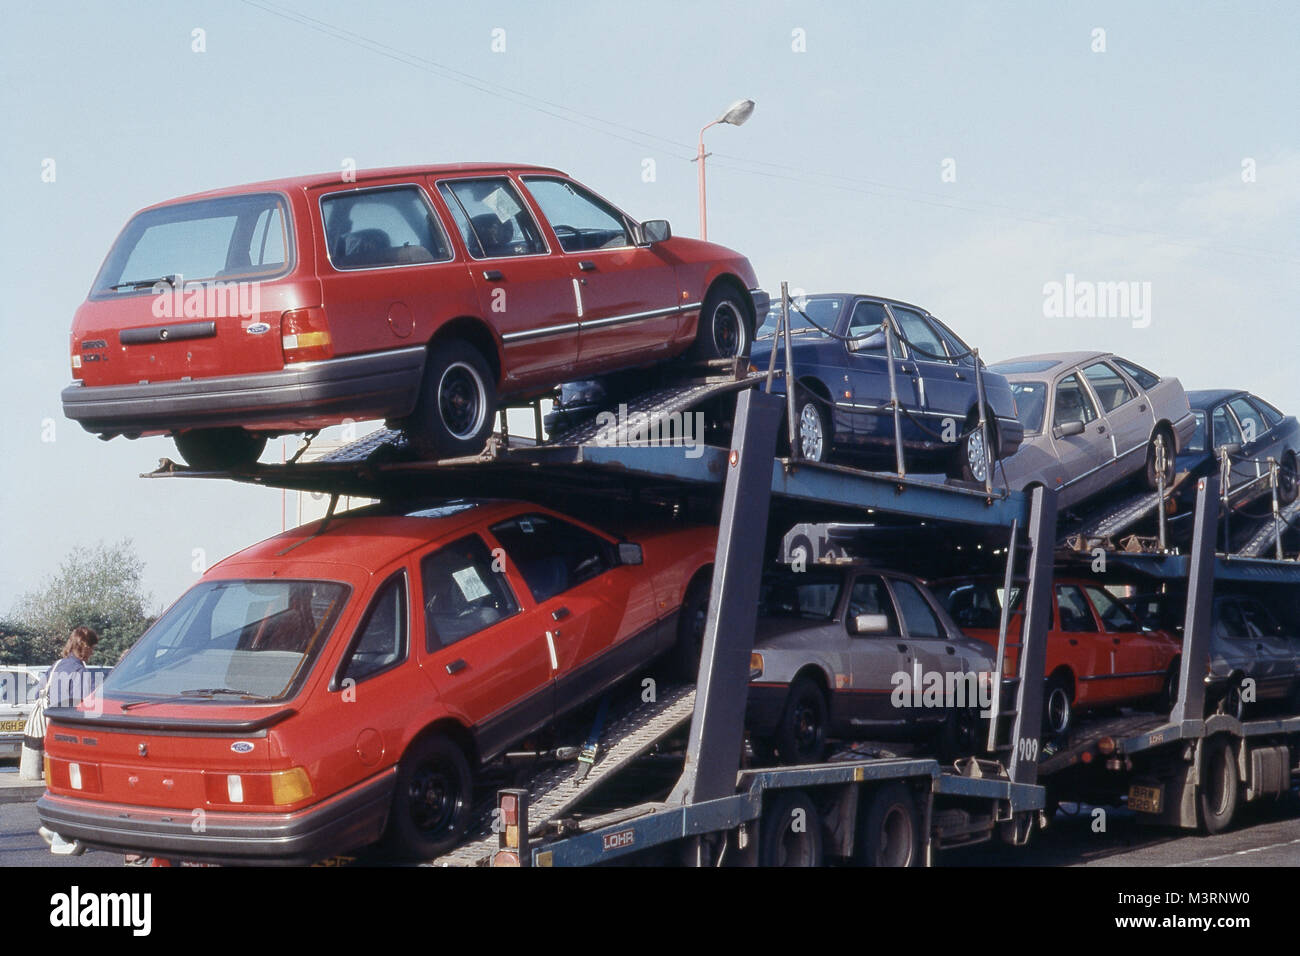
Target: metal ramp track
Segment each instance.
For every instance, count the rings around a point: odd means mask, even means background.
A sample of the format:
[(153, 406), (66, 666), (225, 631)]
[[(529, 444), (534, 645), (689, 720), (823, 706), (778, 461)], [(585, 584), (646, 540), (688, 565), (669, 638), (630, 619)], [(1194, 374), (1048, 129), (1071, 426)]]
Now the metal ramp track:
[(1293, 526), (1300, 522), (1300, 499), (1280, 510), (1280, 524), (1276, 526), (1271, 516), (1267, 518), (1253, 536), (1246, 541), (1244, 545), (1237, 550), (1236, 554), (1245, 557), (1264, 557), (1274, 546), (1278, 533), (1284, 534)]
[[(671, 691), (652, 704), (642, 704), (610, 724), (601, 738), (601, 754), (583, 782), (576, 786), (572, 780), (580, 767), (575, 761), (544, 770), (530, 781), (529, 816), (531, 836), (543, 832), (550, 821), (570, 810), (603, 782), (645, 753), (656, 743), (688, 720), (695, 707), (695, 685), (685, 685)], [(466, 843), (426, 864), (431, 866), (466, 867), (486, 865), (498, 844), (498, 838), (491, 828), (491, 804), (471, 828), (472, 835)]]
[(1085, 544), (1091, 540), (1109, 538), (1125, 530), (1150, 513), (1156, 510), (1160, 502), (1160, 495), (1155, 492), (1142, 492), (1121, 501), (1101, 515), (1087, 519), (1074, 525), (1070, 532), (1061, 536), (1058, 543), (1062, 546), (1066, 546), (1069, 539), (1078, 536)]

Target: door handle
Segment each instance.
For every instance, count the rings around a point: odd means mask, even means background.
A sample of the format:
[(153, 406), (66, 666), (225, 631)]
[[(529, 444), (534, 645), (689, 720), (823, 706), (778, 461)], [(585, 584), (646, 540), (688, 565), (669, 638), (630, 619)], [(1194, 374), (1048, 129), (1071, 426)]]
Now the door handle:
[(1147, 406), (1144, 404), (1140, 404), (1138, 408), (1139, 412), (1144, 412), (1147, 410)]
[(902, 652), (908, 652), (908, 645), (899, 643), (897, 646), (897, 649)]
[(1104, 434), (1106, 431), (1106, 425), (1100, 425), (1097, 430), (1098, 434)]
[(1121, 643), (1119, 638), (1113, 638), (1113, 644), (1118, 646)]
[(449, 675), (453, 675), (466, 668), (467, 666), (466, 662), (462, 659), (458, 659), (451, 662), (446, 665), (446, 670)]
[(500, 281), (504, 279), (503, 273), (498, 270), (492, 269), (483, 271), (483, 278), (487, 281)]
[(1069, 638), (1069, 644), (1072, 646), (1078, 646), (1078, 640), (1073, 638)]
[(597, 270), (595, 263), (589, 260), (583, 260), (578, 262), (578, 268), (582, 271), (588, 272)]
[(570, 615), (570, 610), (566, 607), (560, 607), (552, 610), (552, 619), (557, 622), (562, 620)]
[(964, 381), (967, 377), (960, 371), (955, 371), (955, 379)]
[(903, 374), (913, 374), (914, 370), (904, 364), (899, 366), (899, 371)]
[(949, 655), (955, 655), (955, 649), (949, 645), (946, 650)]

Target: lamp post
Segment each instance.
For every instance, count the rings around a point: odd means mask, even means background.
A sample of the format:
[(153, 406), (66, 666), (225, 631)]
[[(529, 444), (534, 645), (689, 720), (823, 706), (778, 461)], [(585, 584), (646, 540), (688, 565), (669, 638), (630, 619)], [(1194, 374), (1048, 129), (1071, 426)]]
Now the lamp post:
[(700, 132), (696, 159), (699, 165), (698, 172), (700, 235), (702, 240), (707, 240), (706, 189), (705, 162), (707, 154), (704, 147), (704, 131), (717, 124), (743, 125), (751, 115), (755, 106), (754, 101), (746, 99), (736, 101), (717, 119), (705, 125)]

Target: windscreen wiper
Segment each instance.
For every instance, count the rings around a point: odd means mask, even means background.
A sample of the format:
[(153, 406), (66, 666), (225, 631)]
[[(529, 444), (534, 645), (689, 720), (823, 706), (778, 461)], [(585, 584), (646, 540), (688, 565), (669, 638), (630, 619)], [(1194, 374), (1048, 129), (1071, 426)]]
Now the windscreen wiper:
[(137, 290), (147, 288), (151, 288), (161, 282), (165, 282), (175, 288), (180, 280), (179, 274), (169, 274), (152, 279), (134, 280), (116, 284), (109, 287), (113, 291), (125, 289)]

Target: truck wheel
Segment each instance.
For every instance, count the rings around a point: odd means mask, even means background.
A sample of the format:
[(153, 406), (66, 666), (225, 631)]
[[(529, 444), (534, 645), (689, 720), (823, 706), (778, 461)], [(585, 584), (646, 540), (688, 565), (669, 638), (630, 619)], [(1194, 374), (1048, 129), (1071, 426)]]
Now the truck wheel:
[(474, 455), (482, 450), (491, 431), (496, 408), (495, 381), (482, 355), (465, 341), (451, 340), (436, 346), (428, 356), (419, 404), (406, 423), (406, 437), (419, 457), (437, 459)]
[(700, 361), (714, 359), (728, 359), (748, 355), (752, 344), (747, 308), (740, 295), (729, 286), (721, 285), (713, 288), (707, 295), (701, 308), (696, 338), (687, 355), (688, 360)]
[(903, 782), (894, 782), (880, 788), (867, 803), (859, 806), (858, 829), (854, 843), (854, 860), (859, 866), (876, 867), (912, 867), (921, 865), (921, 831), (919, 814), (910, 789)]
[(1044, 731), (1053, 735), (1068, 735), (1072, 720), (1072, 703), (1068, 683), (1063, 677), (1055, 676), (1048, 682), (1044, 696)]
[(811, 678), (804, 676), (796, 679), (791, 685), (776, 735), (776, 747), (781, 762), (785, 764), (817, 763), (824, 757), (826, 743), (826, 728), (829, 708), (822, 689)]
[(1231, 825), (1239, 797), (1240, 782), (1238, 776), (1236, 760), (1229, 747), (1227, 734), (1216, 734), (1206, 741), (1202, 754), (1202, 777), (1199, 796), (1199, 804), (1202, 827), (1207, 834), (1216, 834), (1224, 831)]
[(247, 467), (255, 464), (262, 453), (267, 441), (266, 437), (238, 428), (219, 428), (187, 431), (174, 435), (174, 441), (179, 453), (192, 468), (211, 471), (222, 471)]
[(823, 847), (820, 817), (811, 799), (801, 790), (779, 790), (771, 804), (765, 808), (762, 816), (758, 859), (759, 867), (816, 867), (822, 865)]
[(400, 761), (386, 836), (388, 850), (403, 859), (414, 860), (429, 859), (449, 850), (464, 838), (471, 812), (472, 776), (468, 762), (459, 747), (444, 735), (432, 735), (416, 742)]
[(689, 585), (679, 613), (676, 642), (673, 649), (671, 662), (674, 675), (686, 681), (697, 682), (711, 589), (711, 576), (706, 573), (700, 573)]

